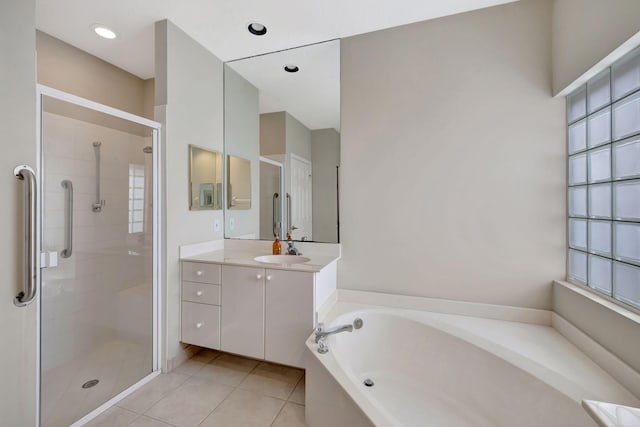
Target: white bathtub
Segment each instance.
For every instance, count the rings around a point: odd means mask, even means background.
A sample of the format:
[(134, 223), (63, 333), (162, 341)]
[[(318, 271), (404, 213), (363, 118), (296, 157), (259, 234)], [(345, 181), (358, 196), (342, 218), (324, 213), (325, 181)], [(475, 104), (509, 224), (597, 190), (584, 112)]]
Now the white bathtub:
[[(556, 426), (592, 426), (596, 425), (580, 406), (582, 398), (638, 406), (640, 401), (551, 327), (544, 325), (404, 309), (372, 307), (338, 302), (329, 317), (331, 325), (352, 323), (355, 318), (361, 318), (364, 324), (361, 329), (328, 337), (329, 353), (319, 354), (311, 336), (307, 343), (308, 347), (306, 416), (309, 427), (406, 426), (489, 426), (493, 427)], [(367, 387), (362, 383), (366, 379), (374, 380), (374, 387)]]

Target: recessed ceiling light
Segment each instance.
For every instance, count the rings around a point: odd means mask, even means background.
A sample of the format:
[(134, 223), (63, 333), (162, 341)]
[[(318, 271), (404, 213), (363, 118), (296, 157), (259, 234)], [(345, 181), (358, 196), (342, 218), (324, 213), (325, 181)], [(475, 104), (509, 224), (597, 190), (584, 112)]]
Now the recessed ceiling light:
[(104, 26), (99, 24), (96, 24), (92, 26), (93, 31), (98, 35), (106, 39), (114, 39), (118, 36), (117, 35), (114, 31)]
[(267, 32), (267, 28), (263, 24), (257, 23), (253, 22), (255, 23), (250, 23), (247, 28), (250, 33), (257, 36), (261, 36), (266, 34)]
[(295, 73), (299, 71), (299, 67), (295, 65), (285, 65), (284, 68), (285, 71), (291, 73)]

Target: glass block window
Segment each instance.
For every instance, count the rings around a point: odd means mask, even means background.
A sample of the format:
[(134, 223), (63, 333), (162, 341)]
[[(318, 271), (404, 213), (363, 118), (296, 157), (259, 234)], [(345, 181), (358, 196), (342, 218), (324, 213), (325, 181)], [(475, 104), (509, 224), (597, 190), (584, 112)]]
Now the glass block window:
[(145, 170), (144, 165), (133, 164), (129, 164), (129, 211), (128, 231), (130, 234), (135, 233), (142, 233), (144, 230), (144, 192)]
[(636, 308), (640, 308), (640, 48), (637, 48), (572, 93), (567, 96), (568, 191), (567, 195), (568, 235), (567, 278)]

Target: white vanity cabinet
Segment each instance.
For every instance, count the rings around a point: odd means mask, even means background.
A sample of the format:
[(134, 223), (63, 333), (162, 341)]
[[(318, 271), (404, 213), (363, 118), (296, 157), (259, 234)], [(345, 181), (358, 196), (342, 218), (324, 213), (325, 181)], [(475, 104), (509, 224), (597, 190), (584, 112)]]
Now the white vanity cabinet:
[(183, 261), (182, 276), (182, 341), (188, 343), (291, 366), (304, 367), (303, 359), (306, 339), (313, 331), (317, 311), (336, 289), (336, 262), (330, 263), (318, 271), (300, 271), (206, 262)]
[(314, 273), (299, 272), (248, 267), (222, 266), (222, 291), (221, 350), (233, 353), (293, 366), (303, 367), (304, 342), (314, 327)]
[(181, 338), (183, 342), (213, 349), (220, 349), (220, 300), (221, 296), (220, 285), (220, 265), (202, 263), (182, 262), (182, 307)]

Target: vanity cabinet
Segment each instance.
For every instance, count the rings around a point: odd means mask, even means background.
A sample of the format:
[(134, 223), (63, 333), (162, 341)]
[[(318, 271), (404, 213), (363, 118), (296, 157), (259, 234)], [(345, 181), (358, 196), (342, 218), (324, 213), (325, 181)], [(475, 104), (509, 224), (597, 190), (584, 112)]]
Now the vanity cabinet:
[(220, 305), (221, 297), (220, 283), (221, 269), (219, 265), (202, 263), (182, 262), (182, 307), (181, 340), (186, 343), (214, 349), (220, 349), (220, 321), (221, 309)]
[(188, 343), (291, 366), (304, 367), (303, 360), (306, 340), (315, 326), (316, 312), (336, 289), (336, 263), (330, 264), (317, 273), (222, 264), (190, 262), (183, 261), (182, 278), (182, 341)]
[(221, 350), (233, 353), (293, 366), (303, 367), (304, 342), (314, 327), (314, 281), (314, 273), (298, 272), (247, 267), (222, 266), (222, 298), (223, 302), (221, 324)]

